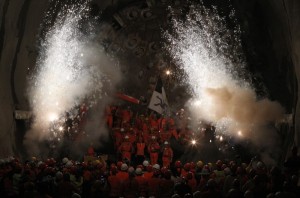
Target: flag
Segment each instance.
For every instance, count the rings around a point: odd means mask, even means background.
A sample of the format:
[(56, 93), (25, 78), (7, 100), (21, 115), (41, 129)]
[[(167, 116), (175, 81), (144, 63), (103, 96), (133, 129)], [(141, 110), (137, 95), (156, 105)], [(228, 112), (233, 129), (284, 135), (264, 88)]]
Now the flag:
[(139, 100), (131, 96), (123, 94), (124, 93), (117, 93), (116, 96), (121, 99), (132, 103), (138, 104), (141, 102)]
[(155, 90), (153, 92), (150, 102), (148, 106), (148, 108), (153, 110), (160, 114), (166, 114), (168, 110), (168, 102), (166, 96), (166, 95), (162, 82), (161, 78), (159, 78), (156, 84)]

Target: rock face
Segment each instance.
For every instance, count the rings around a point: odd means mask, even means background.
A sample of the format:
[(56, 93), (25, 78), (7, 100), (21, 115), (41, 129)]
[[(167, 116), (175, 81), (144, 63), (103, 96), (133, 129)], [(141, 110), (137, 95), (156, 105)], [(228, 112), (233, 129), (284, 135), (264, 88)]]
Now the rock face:
[[(288, 113), (292, 113), (294, 118), (294, 127), (295, 137), (294, 141), (298, 146), (300, 142), (300, 104), (298, 100), (299, 95), (298, 91), (300, 72), (300, 1), (296, 0), (284, 0), (280, 1), (266, 0), (234, 0), (233, 3), (240, 21), (243, 32), (243, 44), (249, 65), (249, 69), (256, 77), (257, 82), (263, 82), (270, 98), (274, 100), (278, 100), (286, 109)], [(37, 39), (40, 32), (40, 25), (45, 14), (50, 5), (49, 1), (33, 0), (2, 0), (0, 3), (0, 105), (1, 109), (0, 120), (0, 157), (5, 157), (14, 154), (18, 154), (19, 147), (22, 143), (22, 131), (19, 127), (20, 123), (14, 119), (14, 111), (19, 109), (24, 110), (30, 110), (26, 94), (27, 80), (27, 76), (34, 69), (37, 55)], [(97, 0), (100, 10), (111, 5), (111, 1), (103, 1)], [(131, 1), (115, 1), (122, 6)]]

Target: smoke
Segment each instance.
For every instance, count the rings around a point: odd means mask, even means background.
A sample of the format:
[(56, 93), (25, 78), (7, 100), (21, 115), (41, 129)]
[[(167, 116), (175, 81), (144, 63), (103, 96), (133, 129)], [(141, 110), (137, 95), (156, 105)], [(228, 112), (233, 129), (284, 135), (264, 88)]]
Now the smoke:
[[(95, 120), (102, 120), (102, 116), (105, 106), (111, 99), (107, 90), (113, 90), (115, 86), (119, 81), (121, 76), (115, 62), (108, 57), (101, 46), (97, 44), (96, 40), (97, 36), (93, 24), (87, 22), (89, 9), (86, 3), (78, 5), (65, 5), (57, 17), (53, 25), (47, 32), (44, 39), (41, 42), (40, 51), (36, 66), (36, 72), (31, 78), (31, 87), (29, 87), (29, 96), (34, 117), (34, 120), (31, 129), (26, 133), (24, 143), (27, 147), (29, 154), (40, 154), (47, 150), (47, 146), (44, 141), (63, 141), (63, 133), (68, 129), (62, 129), (65, 119), (66, 112), (68, 112), (70, 118), (74, 120), (78, 113), (77, 108), (85, 101), (88, 109), (97, 108), (97, 111), (91, 117)], [(88, 141), (94, 140), (95, 142), (102, 135), (107, 133), (106, 129), (102, 129), (92, 121), (90, 121), (87, 132)], [(84, 33), (83, 28), (88, 28), (87, 33)]]
[[(184, 20), (173, 19), (173, 28), (171, 32), (166, 33), (166, 37), (170, 46), (168, 48), (171, 54), (186, 75), (184, 79), (190, 86), (190, 92), (194, 97), (186, 104), (197, 119), (204, 120), (216, 126), (217, 134), (227, 135), (238, 139), (249, 140), (259, 150), (264, 150), (264, 156), (269, 156), (267, 152), (278, 146), (276, 130), (272, 127), (272, 124), (283, 117), (284, 111), (283, 107), (277, 102), (256, 95), (255, 90), (247, 79), (251, 79), (246, 74), (246, 68), (244, 62), (240, 38), (240, 30), (234, 18), (234, 9), (229, 15), (227, 19), (218, 15), (217, 7), (207, 8), (200, 4), (198, 5), (192, 5), (189, 12)], [(226, 23), (229, 21), (236, 26), (229, 28)]]

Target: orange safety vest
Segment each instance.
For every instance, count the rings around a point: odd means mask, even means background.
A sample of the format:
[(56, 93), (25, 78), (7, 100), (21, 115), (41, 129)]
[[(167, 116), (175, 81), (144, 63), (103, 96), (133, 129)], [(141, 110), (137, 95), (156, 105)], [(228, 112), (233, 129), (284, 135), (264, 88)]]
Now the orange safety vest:
[(137, 143), (137, 150), (136, 154), (140, 156), (144, 156), (145, 143)]
[(173, 156), (173, 152), (171, 148), (164, 148), (163, 155), (163, 157), (167, 157), (172, 158)]

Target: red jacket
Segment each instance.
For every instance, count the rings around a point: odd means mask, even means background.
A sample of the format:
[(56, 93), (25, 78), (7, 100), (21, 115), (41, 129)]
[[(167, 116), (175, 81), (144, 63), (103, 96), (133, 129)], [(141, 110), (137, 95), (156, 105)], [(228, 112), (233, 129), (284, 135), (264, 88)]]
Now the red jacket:
[(121, 190), (122, 190), (121, 186), (121, 182), (119, 178), (116, 175), (112, 175), (108, 177), (108, 182), (110, 186), (110, 193), (109, 195), (113, 197), (117, 197), (121, 196)]

